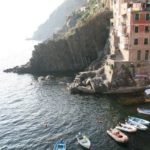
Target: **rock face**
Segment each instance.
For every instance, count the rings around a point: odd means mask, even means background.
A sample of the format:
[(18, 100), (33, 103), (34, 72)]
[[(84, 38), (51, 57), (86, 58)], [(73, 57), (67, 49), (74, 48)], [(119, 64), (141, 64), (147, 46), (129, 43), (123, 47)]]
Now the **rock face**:
[(73, 93), (86, 93), (90, 94), (99, 93), (103, 93), (107, 91), (108, 90), (110, 86), (106, 79), (104, 72), (104, 68), (103, 66), (97, 70), (90, 71), (80, 72), (78, 76), (77, 74), (72, 84), (68, 85), (70, 86), (68, 87), (72, 94)]
[[(72, 93), (85, 93), (92, 94), (96, 93), (109, 94), (119, 94), (140, 93), (144, 92), (145, 89), (150, 88), (146, 86), (149, 85), (150, 81), (144, 82), (146, 83), (139, 86), (137, 81), (132, 74), (132, 72), (129, 68), (129, 67), (123, 64), (118, 68), (116, 65), (115, 68), (113, 68), (114, 71), (113, 76), (111, 81), (110, 82), (106, 72), (106, 64), (104, 63), (107, 63), (107, 59), (103, 61), (104, 64), (98, 69), (93, 70), (89, 71), (81, 72), (77, 75), (76, 76), (72, 84), (70, 84), (68, 88), (71, 92)], [(96, 65), (96, 62), (95, 64), (92, 65)]]
[(104, 56), (104, 52), (103, 50), (105, 45), (108, 38), (109, 30), (109, 19), (111, 18), (112, 14), (109, 10), (99, 14), (94, 17), (90, 20), (83, 26), (75, 29), (74, 33), (66, 38), (57, 40), (57, 41), (53, 40), (49, 40), (43, 43), (36, 45), (32, 55), (32, 57), (28, 63), (27, 64), (20, 67), (15, 67), (15, 68), (4, 70), (7, 72), (12, 71), (10, 72), (27, 73), (53, 73), (75, 71), (82, 70), (88, 66), (92, 61), (96, 59), (100, 56)]
[(127, 87), (136, 86), (136, 84), (135, 80), (132, 75), (131, 71), (129, 70), (127, 66), (123, 65), (119, 68), (117, 69), (116, 69), (114, 73), (115, 74), (114, 76), (116, 77), (113, 77), (112, 84), (111, 86), (114, 88), (123, 87)]

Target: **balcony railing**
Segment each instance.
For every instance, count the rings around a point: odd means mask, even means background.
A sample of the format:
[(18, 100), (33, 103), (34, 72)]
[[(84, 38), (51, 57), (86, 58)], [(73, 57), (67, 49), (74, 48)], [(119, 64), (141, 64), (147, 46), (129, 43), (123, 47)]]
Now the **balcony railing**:
[(142, 3), (133, 3), (133, 6), (132, 7), (127, 9), (127, 12), (131, 12), (142, 11), (150, 11), (150, 2), (144, 4)]

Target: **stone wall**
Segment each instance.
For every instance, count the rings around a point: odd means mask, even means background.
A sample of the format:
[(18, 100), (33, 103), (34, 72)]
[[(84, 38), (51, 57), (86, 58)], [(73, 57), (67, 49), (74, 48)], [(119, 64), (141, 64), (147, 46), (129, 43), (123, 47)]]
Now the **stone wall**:
[(143, 86), (148, 85), (150, 80), (150, 63), (148, 62), (134, 62), (122, 61), (118, 61), (110, 59), (107, 59), (105, 66), (105, 74), (107, 79), (112, 85), (117, 82), (120, 82), (116, 84), (121, 84), (122, 82), (122, 86), (134, 86), (132, 85)]

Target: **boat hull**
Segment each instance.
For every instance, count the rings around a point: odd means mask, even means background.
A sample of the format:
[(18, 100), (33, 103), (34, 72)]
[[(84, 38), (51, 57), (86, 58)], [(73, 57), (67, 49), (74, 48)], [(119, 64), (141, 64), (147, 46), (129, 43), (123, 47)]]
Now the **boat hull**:
[(140, 108), (137, 108), (137, 111), (142, 114), (150, 115), (150, 109), (146, 109), (142, 108), (144, 109)]
[[(107, 134), (111, 137), (116, 141), (120, 143), (124, 143), (128, 142), (128, 138), (125, 134), (120, 131), (116, 129), (110, 129), (112, 130), (107, 130)], [(119, 137), (117, 134), (115, 133), (119, 133)]]
[(130, 116), (128, 116), (128, 121), (132, 121), (130, 122), (134, 121), (132, 122), (137, 122), (137, 124), (149, 125), (150, 123), (149, 121), (139, 118)]
[(140, 130), (147, 130), (148, 128), (148, 127), (142, 124), (140, 124), (136, 122), (132, 121), (128, 121), (127, 123), (134, 126), (135, 127)]
[[(79, 144), (83, 147), (87, 149), (90, 149), (91, 145), (91, 143), (89, 139), (84, 135), (80, 134), (80, 135), (77, 135), (76, 137)], [(82, 139), (79, 138), (79, 136), (81, 137), (82, 135)]]
[(131, 125), (123, 124), (119, 124), (121, 125), (116, 126), (116, 129), (127, 132), (132, 133), (132, 132), (136, 132), (137, 130), (137, 128)]

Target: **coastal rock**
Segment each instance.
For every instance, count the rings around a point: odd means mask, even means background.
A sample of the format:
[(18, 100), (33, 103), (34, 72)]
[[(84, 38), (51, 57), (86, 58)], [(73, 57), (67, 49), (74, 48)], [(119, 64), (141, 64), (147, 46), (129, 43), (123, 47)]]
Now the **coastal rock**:
[(38, 79), (38, 82), (45, 81), (45, 77), (43, 76), (39, 76), (41, 77), (38, 77), (37, 81)]
[(73, 30), (75, 31), (69, 36), (65, 38), (57, 40), (48, 40), (35, 46), (35, 49), (32, 54), (32, 57), (28, 63), (22, 66), (18, 67), (19, 66), (9, 69), (5, 70), (5, 72), (10, 72), (39, 74), (60, 73), (74, 72), (85, 69), (91, 62), (99, 57), (99, 55), (104, 56), (104, 53), (100, 53), (103, 51), (105, 45), (108, 38), (109, 30), (108, 31), (109, 24), (109, 20), (112, 16), (112, 12), (108, 11), (107, 11), (100, 13), (95, 16), (82, 26)]
[(26, 63), (25, 65), (17, 66), (13, 68), (10, 68), (3, 71), (6, 72), (8, 73), (11, 72), (22, 74), (23, 73), (28, 73), (32, 72), (32, 70), (30, 62)]
[(115, 74), (115, 76), (112, 81), (112, 87), (116, 88), (121, 87), (125, 87), (129, 86), (128, 87), (132, 86), (136, 86), (136, 82), (135, 82), (134, 78), (133, 78), (131, 73), (127, 66), (123, 65), (118, 69), (116, 69)]
[(90, 94), (97, 93), (102, 93), (107, 91), (110, 85), (109, 84), (105, 77), (104, 72), (104, 67), (101, 67), (100, 69), (92, 71), (89, 71), (81, 72), (77, 75), (76, 76), (73, 82), (73, 83), (70, 84), (68, 88), (71, 92), (72, 93), (88, 93), (86, 94), (92, 93)]
[[(119, 68), (114, 69), (114, 74), (113, 78), (111, 82), (108, 81), (105, 74), (104, 68), (103, 65), (100, 69), (91, 71), (83, 72), (82, 72), (77, 75), (76, 76), (73, 82), (69, 87), (69, 88), (71, 91), (71, 93), (78, 93), (82, 92), (89, 93), (88, 91), (84, 90), (81, 89), (85, 89), (84, 88), (90, 87), (90, 90), (95, 93), (110, 94), (136, 93), (138, 92), (141, 93), (147, 88), (149, 87), (145, 86), (137, 86), (134, 78), (133, 78), (131, 73), (129, 69), (128, 70), (128, 66), (123, 65)], [(78, 88), (81, 86), (82, 86), (82, 88)]]
[(45, 78), (45, 80), (50, 80), (54, 78), (54, 76), (52, 75), (47, 75)]

